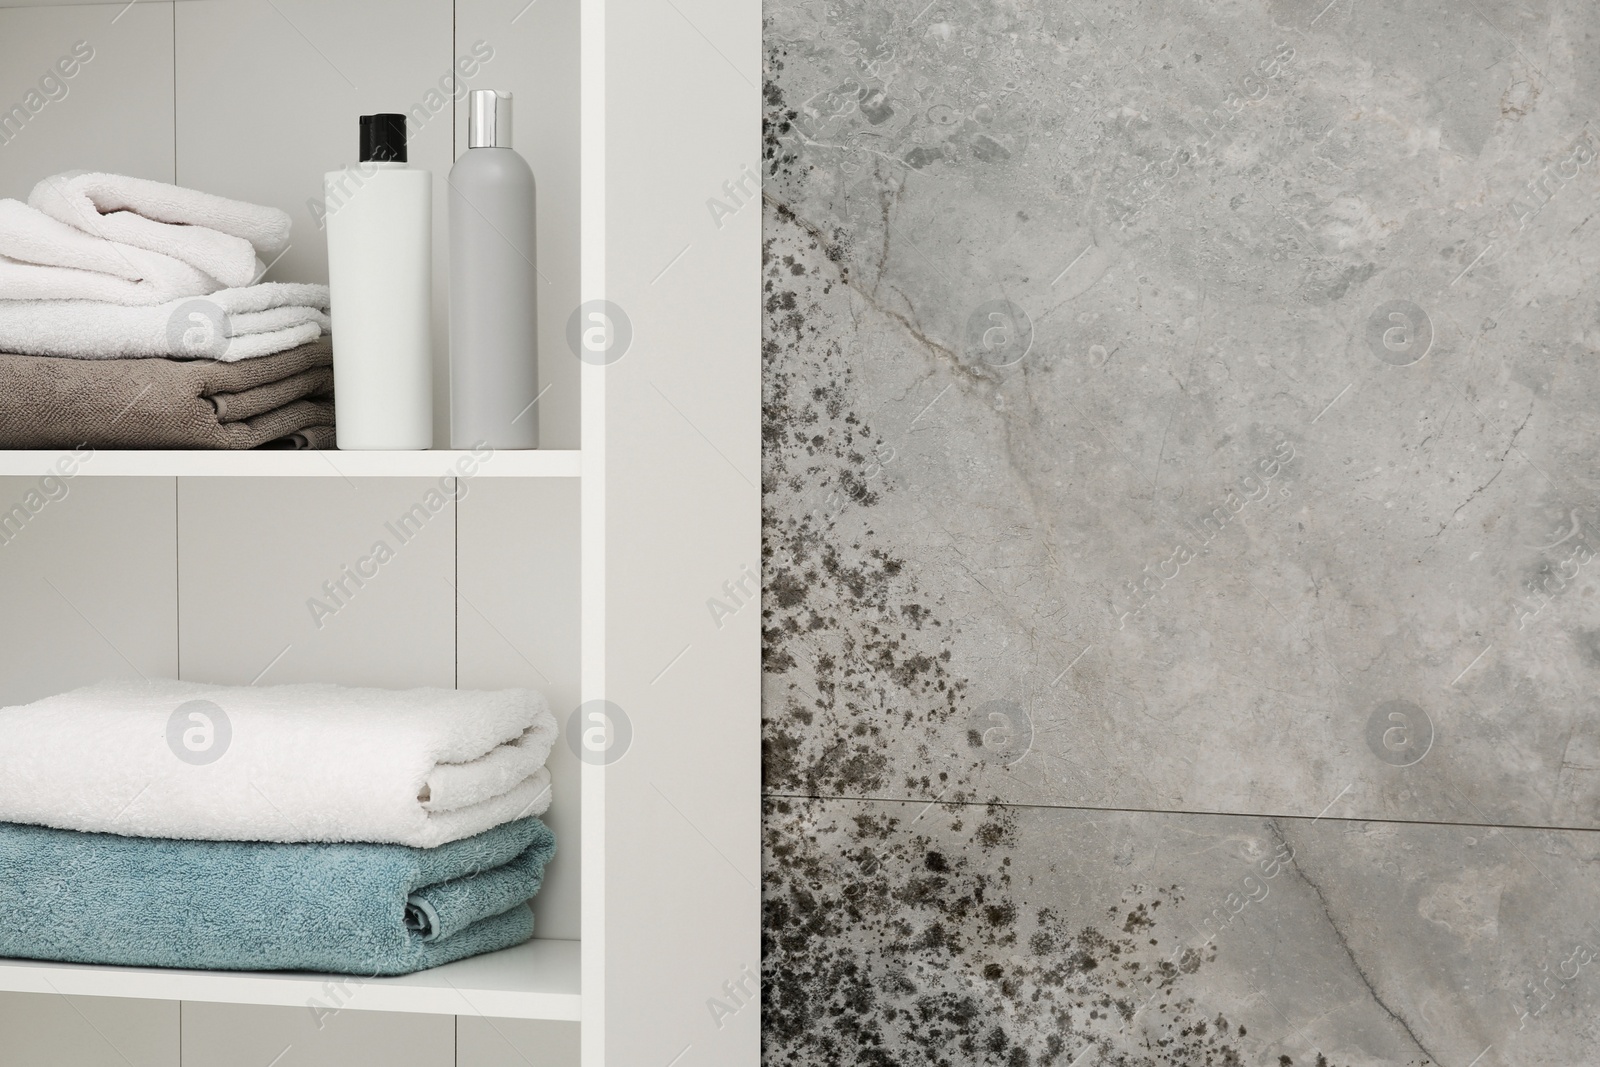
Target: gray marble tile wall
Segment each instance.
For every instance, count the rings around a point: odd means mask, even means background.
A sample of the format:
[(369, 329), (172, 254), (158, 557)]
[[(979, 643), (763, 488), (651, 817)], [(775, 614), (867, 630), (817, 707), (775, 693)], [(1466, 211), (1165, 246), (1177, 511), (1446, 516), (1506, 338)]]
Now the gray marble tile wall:
[(1573, 1067), (1600, 1063), (1600, 297), (1600, 8), (1588, 0), (1011, 0), (767, 0), (765, 8), (765, 1059), (772, 1064)]

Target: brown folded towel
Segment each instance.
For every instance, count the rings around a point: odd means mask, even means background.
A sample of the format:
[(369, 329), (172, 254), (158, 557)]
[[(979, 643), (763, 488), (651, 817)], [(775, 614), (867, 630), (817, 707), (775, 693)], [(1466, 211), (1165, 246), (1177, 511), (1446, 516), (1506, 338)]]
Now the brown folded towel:
[(0, 448), (65, 448), (83, 445), (99, 448), (246, 449), (265, 446), (315, 448), (334, 446), (332, 339), (325, 337), (279, 353), (236, 362), (196, 361), (144, 358), (91, 360), (0, 354)]
[(325, 426), (311, 426), (286, 437), (284, 447), (300, 449), (336, 449), (336, 428), (332, 425)]

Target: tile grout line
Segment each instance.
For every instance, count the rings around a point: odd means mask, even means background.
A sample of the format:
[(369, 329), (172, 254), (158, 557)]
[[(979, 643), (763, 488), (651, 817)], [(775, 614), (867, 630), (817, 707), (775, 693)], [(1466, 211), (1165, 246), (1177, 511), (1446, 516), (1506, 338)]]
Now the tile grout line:
[[(1136, 815), (1195, 816), (1277, 819), (1309, 822), (1370, 823), (1399, 826), (1431, 826), (1470, 829), (1491, 829), (1562, 833), (1600, 834), (1600, 827), (1556, 826), (1514, 823), (1456, 822), (1440, 820), (1367, 817), (1333, 817), (1249, 811), (1244, 812), (1031, 803), (996, 800), (978, 801), (956, 800), (944, 801), (936, 798), (931, 802), (966, 807), (987, 807), (992, 805), (1005, 808), (1062, 811), (1114, 813)], [(924, 802), (924, 798), (824, 795), (764, 792), (762, 800), (780, 799), (895, 804), (913, 804)]]

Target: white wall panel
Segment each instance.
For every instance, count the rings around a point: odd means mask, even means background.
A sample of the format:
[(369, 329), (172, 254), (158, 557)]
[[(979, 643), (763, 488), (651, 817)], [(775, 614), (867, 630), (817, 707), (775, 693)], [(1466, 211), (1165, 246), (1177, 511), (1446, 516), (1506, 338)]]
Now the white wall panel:
[[(455, 506), (434, 481), (399, 479), (181, 479), (179, 485), (181, 668), (184, 679), (233, 684), (321, 681), (392, 688), (454, 685)], [(344, 568), (377, 572), (357, 585)], [(401, 518), (419, 507), (430, 516), (402, 524)], [(385, 545), (392, 558), (378, 564), (379, 544)]]
[(454, 1067), (455, 1019), (449, 1016), (368, 1012), (307, 1007), (263, 1007), (185, 1002), (183, 1007), (182, 1058), (183, 1067), (239, 1067), (257, 1065), (276, 1067), (350, 1067), (357, 1064), (380, 1064), (384, 1067)]
[[(606, 0), (606, 296), (633, 320), (633, 347), (606, 370), (607, 528), (607, 695), (632, 717), (633, 747), (606, 771), (606, 1060), (611, 1063), (680, 1061), (702, 1067), (759, 1062), (759, 1006), (749, 1008), (749, 982), (732, 1018), (715, 1018), (708, 1003), (760, 965), (760, 797), (759, 602), (749, 579), (740, 597), (725, 587), (760, 565), (760, 203), (750, 180), (737, 200), (724, 187), (760, 165), (760, 6), (726, 0)], [(706, 203), (714, 197), (736, 211), (714, 218)], [(707, 604), (714, 597), (733, 611), (714, 620)]]
[(0, 998), (0, 1063), (8, 1067), (179, 1067), (179, 1008), (178, 1003), (44, 994), (9, 994)]
[[(578, 448), (578, 361), (566, 342), (566, 321), (579, 302), (579, 103), (578, 0), (459, 0), (456, 6), (456, 36), (458, 53), (482, 40), (493, 49), (493, 57), (472, 81), (472, 86), (513, 92), (513, 147), (528, 160), (535, 174), (539, 197), (537, 250), (541, 389), (550, 386), (539, 403), (541, 443), (544, 448)], [(457, 106), (456, 153), (467, 150), (466, 101)]]
[[(484, 480), (468, 481), (461, 503), (458, 536), (458, 681), (461, 688), (532, 687), (544, 692), (562, 729), (579, 701), (577, 482), (571, 481)], [(551, 754), (552, 804), (544, 819), (558, 837), (558, 852), (535, 904), (536, 937), (574, 939), (580, 937), (579, 762), (563, 739)]]
[(574, 1023), (522, 1020), (493, 1019), (476, 1016), (461, 1016), (458, 1020), (456, 1067), (577, 1067), (579, 1054), (579, 1025)]
[[(173, 12), (171, 3), (145, 2), (129, 8), (127, 4), (0, 9), (0, 112), (20, 106), (29, 112), (26, 122), (7, 122), (0, 137), (0, 197), (25, 200), (34, 183), (49, 175), (75, 169), (103, 170), (170, 182), (174, 174), (173, 72)], [(77, 55), (91, 57), (79, 63), (73, 48), (81, 42)], [(61, 77), (62, 69), (75, 71), (70, 77)]]
[(0, 705), (17, 704), (109, 678), (172, 677), (177, 671), (175, 496), (173, 480), (94, 478), (85, 474), (94, 468), (92, 458), (76, 468), (83, 473), (67, 479), (0, 478), (0, 601), (7, 609), (0, 613)]

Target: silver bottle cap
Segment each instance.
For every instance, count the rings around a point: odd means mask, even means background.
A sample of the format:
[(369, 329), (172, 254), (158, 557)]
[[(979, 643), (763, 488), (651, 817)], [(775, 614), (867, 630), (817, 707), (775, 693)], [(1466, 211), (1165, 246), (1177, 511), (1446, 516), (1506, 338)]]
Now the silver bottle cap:
[(512, 93), (492, 90), (471, 90), (469, 97), (468, 148), (490, 147), (510, 148), (512, 131)]

